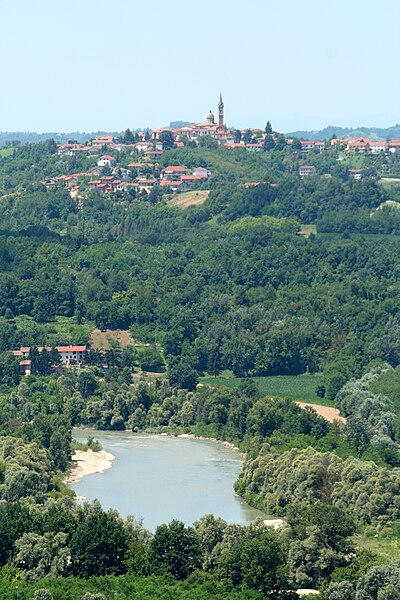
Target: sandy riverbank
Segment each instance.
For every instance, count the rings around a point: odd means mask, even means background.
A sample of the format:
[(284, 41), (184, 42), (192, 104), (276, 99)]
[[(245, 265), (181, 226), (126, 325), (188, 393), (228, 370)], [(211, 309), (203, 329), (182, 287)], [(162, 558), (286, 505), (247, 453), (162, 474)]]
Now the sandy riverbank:
[(104, 450), (94, 452), (90, 449), (86, 451), (77, 450), (72, 457), (72, 460), (77, 464), (71, 470), (64, 483), (71, 484), (76, 483), (84, 476), (95, 473), (102, 473), (106, 470), (112, 467), (112, 463), (115, 459), (114, 455)]

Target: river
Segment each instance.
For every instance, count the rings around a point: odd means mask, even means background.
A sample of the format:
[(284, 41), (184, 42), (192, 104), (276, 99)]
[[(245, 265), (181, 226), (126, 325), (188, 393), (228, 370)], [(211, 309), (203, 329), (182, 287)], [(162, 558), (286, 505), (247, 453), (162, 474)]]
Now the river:
[[(70, 486), (78, 495), (90, 501), (98, 499), (105, 509), (116, 508), (123, 517), (132, 515), (136, 518), (142, 518), (144, 526), (152, 532), (160, 524), (176, 519), (191, 524), (205, 514), (211, 513), (231, 523), (247, 524), (257, 517), (265, 517), (264, 513), (252, 508), (233, 493), (233, 484), (242, 469), (243, 456), (238, 452), (213, 441), (148, 434), (135, 434), (131, 432), (97, 431), (93, 435), (105, 449), (116, 457), (111, 468), (102, 473), (88, 475)], [(88, 431), (74, 430), (74, 439), (85, 442), (88, 436)]]

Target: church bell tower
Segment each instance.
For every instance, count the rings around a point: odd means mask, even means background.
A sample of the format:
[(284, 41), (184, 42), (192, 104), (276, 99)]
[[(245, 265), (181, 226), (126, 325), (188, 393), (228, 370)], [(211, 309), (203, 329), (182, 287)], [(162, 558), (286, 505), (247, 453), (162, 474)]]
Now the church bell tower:
[(222, 95), (220, 92), (220, 97), (218, 105), (218, 112), (219, 122), (219, 126), (224, 126), (224, 104), (222, 99)]

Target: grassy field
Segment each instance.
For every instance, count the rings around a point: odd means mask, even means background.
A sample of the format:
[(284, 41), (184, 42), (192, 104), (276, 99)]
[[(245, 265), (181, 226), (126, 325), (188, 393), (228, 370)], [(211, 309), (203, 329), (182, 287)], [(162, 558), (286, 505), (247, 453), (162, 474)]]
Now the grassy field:
[[(258, 386), (263, 395), (277, 396), (289, 398), (293, 400), (318, 404), (324, 406), (334, 406), (333, 402), (318, 397), (315, 392), (316, 387), (321, 384), (321, 375), (317, 374), (306, 374), (298, 376), (281, 376), (259, 377), (251, 378)], [(232, 388), (239, 387), (241, 379), (232, 377), (231, 378), (219, 377), (204, 377), (199, 380), (204, 385), (213, 386), (220, 385)]]
[(379, 184), (383, 186), (386, 190), (390, 192), (392, 189), (398, 190), (400, 185), (400, 179), (398, 178), (389, 178), (383, 177), (379, 182)]
[(397, 561), (400, 555), (400, 538), (395, 536), (391, 537), (386, 537), (381, 534), (377, 534), (376, 537), (359, 534), (352, 537), (355, 545), (370, 551), (378, 555), (379, 559), (383, 562), (387, 562), (389, 563)]
[(198, 190), (196, 191), (191, 191), (180, 193), (172, 197), (167, 203), (171, 206), (175, 206), (183, 208), (190, 206), (198, 206), (203, 204), (207, 198), (211, 191), (205, 190)]
[(91, 345), (92, 348), (98, 350), (102, 349), (105, 350), (110, 349), (114, 342), (118, 343), (122, 347), (126, 347), (131, 343), (130, 330), (108, 330), (102, 331), (97, 328), (92, 331), (90, 339)]
[(302, 235), (307, 238), (312, 234), (316, 235), (317, 233), (317, 229), (315, 224), (302, 224), (300, 229), (299, 234)]
[(5, 157), (9, 156), (13, 154), (14, 148), (1, 148), (0, 151), (0, 155), (1, 157)]
[(43, 341), (46, 345), (79, 344), (86, 344), (95, 325), (89, 321), (78, 325), (75, 318), (61, 317), (56, 317), (53, 322), (36, 324), (32, 317), (21, 315), (14, 318), (17, 327), (29, 332), (31, 328), (39, 329), (42, 333)]

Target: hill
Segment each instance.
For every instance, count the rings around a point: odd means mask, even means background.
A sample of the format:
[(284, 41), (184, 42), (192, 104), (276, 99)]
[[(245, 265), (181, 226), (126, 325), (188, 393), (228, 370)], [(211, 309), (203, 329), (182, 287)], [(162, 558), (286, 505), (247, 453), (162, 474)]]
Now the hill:
[(359, 137), (365, 137), (374, 141), (379, 141), (386, 140), (388, 136), (392, 139), (400, 139), (400, 123), (393, 126), (388, 128), (380, 128), (374, 127), (370, 128), (366, 127), (346, 128), (335, 126), (328, 126), (321, 130), (314, 130), (310, 131), (302, 130), (291, 132), (286, 134), (287, 137), (297, 137), (302, 139), (317, 140), (322, 140), (329, 139), (335, 134), (338, 138)]

